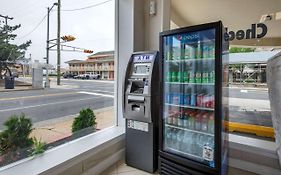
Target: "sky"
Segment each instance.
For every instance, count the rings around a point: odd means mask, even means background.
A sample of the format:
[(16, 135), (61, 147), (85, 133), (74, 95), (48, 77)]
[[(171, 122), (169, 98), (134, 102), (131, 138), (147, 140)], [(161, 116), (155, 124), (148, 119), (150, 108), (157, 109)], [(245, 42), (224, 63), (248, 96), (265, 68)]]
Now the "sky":
[[(101, 51), (114, 50), (114, 31), (115, 11), (114, 0), (61, 0), (61, 36), (68, 35), (75, 36), (76, 40), (64, 44), (95, 51), (94, 53)], [(26, 53), (26, 58), (31, 54), (32, 60), (38, 60), (41, 62), (45, 62), (44, 57), (46, 57), (47, 22), (47, 18), (43, 19), (47, 12), (47, 7), (51, 7), (58, 0), (0, 0), (0, 14), (5, 16), (7, 15), (14, 18), (13, 20), (8, 20), (8, 25), (12, 25), (21, 24), (21, 28), (20, 28), (14, 32), (18, 35), (14, 42), (20, 44), (28, 40), (33, 41)], [(66, 61), (74, 59), (86, 59), (89, 54), (81, 52), (71, 52), (61, 51), (61, 63), (62, 67), (67, 67)], [(50, 39), (55, 39), (57, 35), (57, 8), (55, 5), (50, 16)], [(56, 51), (50, 51), (50, 64), (56, 66), (57, 62)], [(71, 10), (91, 6), (99, 3), (100, 5), (82, 10), (70, 11), (63, 11), (66, 10)], [(1, 23), (4, 19), (0, 17)]]

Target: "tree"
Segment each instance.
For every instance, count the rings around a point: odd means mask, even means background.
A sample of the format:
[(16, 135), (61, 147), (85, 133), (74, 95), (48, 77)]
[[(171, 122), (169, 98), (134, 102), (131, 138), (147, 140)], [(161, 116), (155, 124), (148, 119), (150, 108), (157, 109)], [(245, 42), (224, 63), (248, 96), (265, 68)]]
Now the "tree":
[(31, 44), (31, 40), (26, 41), (26, 42), (19, 45), (11, 43), (18, 36), (15, 34), (13, 34), (14, 31), (21, 27), (21, 25), (10, 26), (8, 25), (3, 25), (5, 26), (0, 26), (0, 79), (3, 79), (2, 75), (7, 73), (7, 71), (11, 77), (11, 71), (9, 67), (13, 65), (19, 60), (24, 58), (25, 54), (25, 52), (30, 45)]

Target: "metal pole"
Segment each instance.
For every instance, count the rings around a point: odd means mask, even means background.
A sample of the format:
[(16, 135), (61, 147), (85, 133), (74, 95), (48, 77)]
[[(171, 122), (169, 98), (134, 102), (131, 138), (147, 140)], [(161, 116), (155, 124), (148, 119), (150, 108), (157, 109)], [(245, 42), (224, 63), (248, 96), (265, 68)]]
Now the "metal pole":
[(49, 68), (49, 21), (50, 9), (48, 6), (47, 11), (47, 37), (46, 46), (47, 44), (46, 49), (46, 88), (49, 88), (50, 87), (49, 80), (48, 70)]
[(57, 85), (60, 85), (60, 60), (61, 62), (60, 58), (61, 54), (60, 56), (60, 14), (61, 0), (58, 0), (58, 8), (57, 19), (58, 17), (57, 22), (58, 22), (57, 26), (58, 24), (57, 29)]

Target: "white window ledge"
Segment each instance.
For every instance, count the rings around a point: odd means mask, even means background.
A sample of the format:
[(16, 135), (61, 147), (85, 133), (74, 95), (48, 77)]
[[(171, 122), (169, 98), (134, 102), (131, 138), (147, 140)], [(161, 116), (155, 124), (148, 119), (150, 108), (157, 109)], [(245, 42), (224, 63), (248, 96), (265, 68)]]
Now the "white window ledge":
[(277, 153), (277, 146), (274, 142), (258, 139), (232, 134), (229, 134), (229, 151), (231, 154), (229, 158), (229, 166), (243, 170), (258, 174), (267, 175), (280, 175), (281, 171), (279, 163), (279, 159)]
[[(111, 127), (80, 138), (69, 142), (49, 150), (48, 150), (41, 155), (36, 156), (27, 158), (0, 168), (0, 174), (3, 175), (22, 174), (26, 174), (30, 175), (43, 173), (66, 162), (67, 161), (72, 160), (77, 157), (88, 151), (97, 149), (101, 147), (108, 142), (120, 136), (124, 135), (125, 129), (122, 127)], [(124, 137), (119, 138), (124, 140)]]
[[(125, 127), (111, 127), (92, 134), (72, 141), (59, 146), (47, 151), (41, 155), (24, 159), (20, 161), (10, 164), (4, 167), (0, 168), (0, 174), (6, 175), (17, 174), (30, 174), (28, 175), (44, 173), (48, 171), (48, 170), (56, 168), (70, 160), (74, 162), (78, 156), (80, 158), (76, 160), (80, 162), (83, 157), (80, 156), (90, 151), (94, 151), (98, 152), (102, 150), (101, 148), (111, 141), (117, 138), (123, 140), (125, 139), (124, 135), (125, 131)], [(261, 162), (265, 158), (271, 158), (278, 161), (278, 157), (276, 151), (276, 144), (273, 142), (256, 139), (243, 136), (239, 136), (234, 134), (229, 134), (229, 148), (230, 152), (233, 149), (241, 151), (241, 154), (245, 154), (250, 153), (258, 155)], [(280, 169), (274, 169), (270, 167), (266, 167), (261, 165), (257, 166), (257, 164), (250, 162), (245, 161), (235, 158), (230, 157), (229, 162), (229, 166), (247, 171), (254, 172), (263, 172), (267, 174), (271, 172), (271, 175), (278, 173), (281, 173)]]

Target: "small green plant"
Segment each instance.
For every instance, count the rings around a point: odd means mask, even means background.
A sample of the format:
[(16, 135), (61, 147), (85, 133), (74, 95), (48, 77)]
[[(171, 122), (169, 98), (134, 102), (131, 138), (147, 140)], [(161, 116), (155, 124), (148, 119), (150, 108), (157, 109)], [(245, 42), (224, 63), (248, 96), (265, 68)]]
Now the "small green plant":
[(89, 108), (85, 108), (87, 109), (82, 109), (79, 113), (78, 117), (75, 118), (72, 125), (72, 131), (73, 133), (77, 131), (81, 130), (85, 128), (92, 127), (95, 125), (96, 125), (96, 120), (95, 122), (96, 118), (94, 112)]
[(46, 144), (45, 142), (41, 142), (41, 137), (39, 141), (35, 136), (33, 139), (34, 145), (33, 143), (33, 148), (32, 155), (43, 154), (41, 153), (45, 152), (46, 148)]
[(18, 116), (16, 115), (11, 116), (4, 124), (6, 128), (5, 130), (0, 133), (0, 153), (3, 154), (13, 151), (16, 151), (20, 149), (30, 147), (33, 143), (33, 141), (29, 136), (32, 130), (32, 124), (31, 120), (25, 117), (25, 114), (22, 113), (22, 114)]

